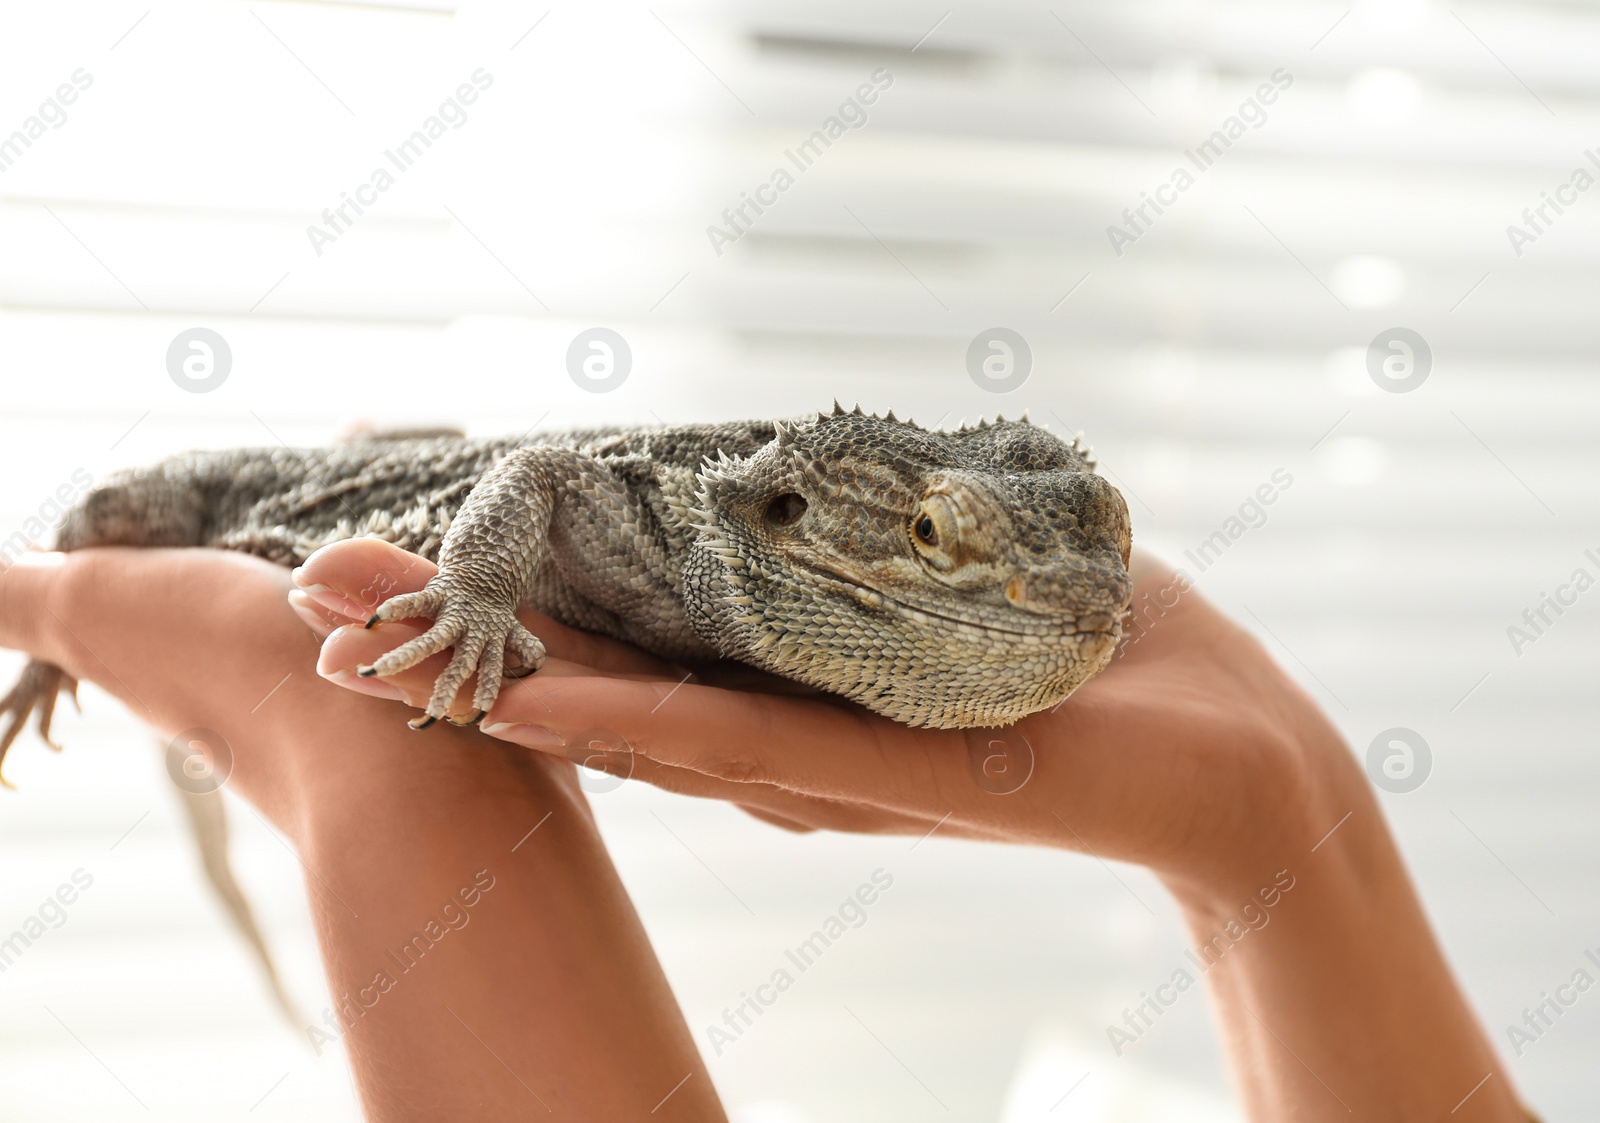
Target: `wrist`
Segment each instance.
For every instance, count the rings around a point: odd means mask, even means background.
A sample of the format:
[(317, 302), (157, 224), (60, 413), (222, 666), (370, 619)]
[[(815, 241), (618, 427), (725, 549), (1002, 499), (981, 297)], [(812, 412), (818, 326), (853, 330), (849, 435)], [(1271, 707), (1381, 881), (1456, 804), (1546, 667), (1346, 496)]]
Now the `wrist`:
[[(1351, 859), (1351, 849), (1333, 844), (1357, 819), (1388, 841), (1381, 815), (1365, 777), (1335, 729), (1318, 713), (1293, 727), (1263, 732), (1260, 744), (1245, 752), (1230, 802), (1231, 813), (1215, 816), (1209, 843), (1188, 848), (1177, 860), (1155, 870), (1182, 909), (1192, 928), (1206, 929), (1238, 916), (1243, 904), (1252, 900), (1260, 904), (1315, 863), (1321, 866), (1336, 854)], [(1390, 846), (1355, 848), (1363, 865), (1399, 864), (1398, 856)]]
[(1442, 1118), (1471, 1091), (1475, 1119), (1523, 1120), (1509, 1078), (1450, 971), (1375, 797), (1356, 759), (1334, 737), (1303, 752), (1301, 782), (1270, 816), (1270, 827), (1244, 833), (1254, 841), (1217, 866), (1162, 878), (1179, 903), (1190, 934), (1190, 967), (1206, 981), (1234, 1055), (1284, 1058), (1292, 1048), (1299, 1062), (1236, 1069), (1252, 1118), (1282, 1118), (1284, 1104), (1314, 1105), (1306, 1119), (1344, 1119), (1351, 1113), (1385, 1119)]

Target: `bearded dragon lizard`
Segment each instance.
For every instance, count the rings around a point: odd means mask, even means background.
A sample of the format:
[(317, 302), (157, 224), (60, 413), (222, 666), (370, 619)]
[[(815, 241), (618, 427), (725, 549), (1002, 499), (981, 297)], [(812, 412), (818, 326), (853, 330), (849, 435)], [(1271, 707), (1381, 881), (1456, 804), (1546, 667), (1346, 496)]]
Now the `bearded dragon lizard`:
[[(791, 420), (563, 431), (505, 440), (433, 435), (356, 440), (319, 450), (259, 449), (191, 453), (110, 477), (71, 510), (58, 535), (59, 550), (111, 545), (211, 547), (242, 551), (292, 567), (330, 541), (377, 535), (439, 563), (425, 589), (383, 601), (369, 622), (429, 618), (432, 628), (360, 671), (392, 676), (449, 647), (454, 652), (415, 728), (448, 716), (461, 686), (477, 672), (473, 721), (491, 708), (509, 664), (526, 674), (543, 665), (545, 648), (514, 616), (524, 606), (680, 661), (729, 657), (839, 695), (905, 724), (942, 728), (1004, 725), (1063, 700), (1110, 661), (1130, 597), (1128, 510), (1079, 441), (1065, 442), (1023, 419), (939, 431), (834, 405), (833, 411)], [(61, 669), (35, 661), (0, 705), (10, 724), (0, 739), (0, 761), (31, 713), (47, 741), (56, 692), (76, 686)]]

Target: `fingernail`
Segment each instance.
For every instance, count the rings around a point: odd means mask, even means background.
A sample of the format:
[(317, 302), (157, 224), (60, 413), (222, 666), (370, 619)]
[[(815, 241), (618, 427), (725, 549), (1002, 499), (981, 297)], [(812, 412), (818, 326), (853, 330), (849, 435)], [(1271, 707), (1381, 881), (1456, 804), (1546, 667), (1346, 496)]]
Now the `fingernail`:
[(326, 680), (358, 693), (378, 698), (403, 702), (407, 700), (402, 691), (390, 682), (376, 678), (364, 678), (349, 670), (341, 669), (335, 671), (322, 673), (322, 677)]
[(483, 732), (491, 736), (532, 747), (563, 747), (566, 743), (565, 739), (549, 728), (528, 723), (498, 722), (480, 725)]
[(335, 589), (325, 584), (307, 582), (301, 568), (297, 568), (290, 573), (297, 587), (314, 601), (330, 612), (356, 620), (364, 619), (371, 613), (371, 606), (360, 605)]
[(295, 589), (288, 594), (288, 602), (291, 609), (308, 627), (319, 638), (325, 639), (339, 626), (331, 622), (317, 610), (316, 602), (303, 590)]

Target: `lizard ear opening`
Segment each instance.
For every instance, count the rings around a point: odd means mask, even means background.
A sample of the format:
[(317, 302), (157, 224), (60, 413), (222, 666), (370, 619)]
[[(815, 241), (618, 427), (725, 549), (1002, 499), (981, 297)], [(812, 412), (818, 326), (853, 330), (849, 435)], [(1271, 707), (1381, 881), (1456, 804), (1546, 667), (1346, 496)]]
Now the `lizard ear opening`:
[(807, 510), (808, 504), (803, 497), (795, 493), (785, 493), (776, 497), (768, 504), (765, 514), (766, 520), (772, 525), (786, 527), (798, 522)]

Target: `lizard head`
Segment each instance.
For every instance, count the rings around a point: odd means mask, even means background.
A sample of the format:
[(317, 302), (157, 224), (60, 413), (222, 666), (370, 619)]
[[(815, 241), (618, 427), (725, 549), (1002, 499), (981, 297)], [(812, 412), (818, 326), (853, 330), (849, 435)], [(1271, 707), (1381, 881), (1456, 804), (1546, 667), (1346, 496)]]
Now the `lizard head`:
[(750, 456), (708, 461), (699, 474), (695, 524), (699, 532), (683, 574), (694, 628), (728, 655), (852, 699), (897, 721), (933, 727), (1001, 726), (1058, 702), (1107, 665), (1115, 649), (1132, 588), (1127, 569), (1131, 539), (1127, 508), (1117, 490), (1097, 474), (1086, 451), (1024, 421), (986, 423), (940, 433), (836, 407), (831, 415), (775, 424), (775, 438)]

